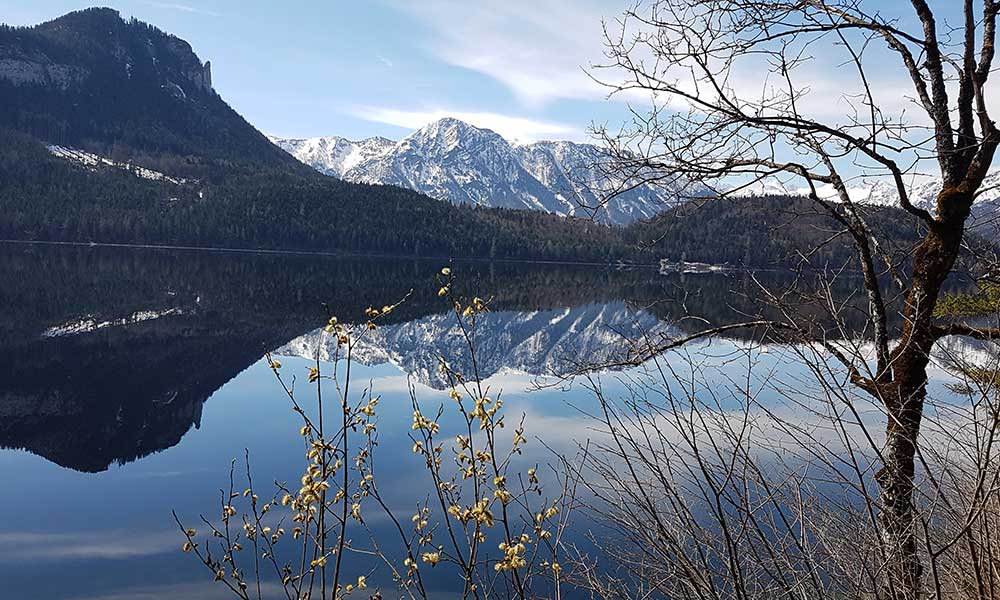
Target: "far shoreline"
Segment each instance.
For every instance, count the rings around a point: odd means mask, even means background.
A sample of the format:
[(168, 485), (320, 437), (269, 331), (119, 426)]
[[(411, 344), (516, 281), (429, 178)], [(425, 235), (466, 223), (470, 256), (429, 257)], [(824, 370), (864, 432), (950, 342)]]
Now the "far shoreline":
[(555, 260), (474, 257), (459, 258), (440, 256), (429, 256), (404, 254), (362, 253), (339, 251), (315, 251), (286, 249), (240, 248), (217, 246), (200, 246), (157, 244), (148, 244), (36, 240), (0, 239), (0, 244), (11, 245), (36, 245), (115, 248), (161, 250), (172, 250), (190, 252), (207, 252), (270, 255), (311, 256), (329, 258), (404, 259), (426, 261), (474, 262), (592, 266), (603, 267), (612, 269), (639, 268), (658, 269), (659, 263), (631, 263)]

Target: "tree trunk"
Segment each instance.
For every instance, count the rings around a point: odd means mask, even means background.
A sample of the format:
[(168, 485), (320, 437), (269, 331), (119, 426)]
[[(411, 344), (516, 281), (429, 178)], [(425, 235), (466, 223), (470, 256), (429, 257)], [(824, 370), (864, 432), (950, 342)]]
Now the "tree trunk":
[(918, 374), (913, 384), (899, 385), (894, 393), (900, 401), (901, 408), (889, 411), (884, 454), (884, 465), (876, 475), (880, 495), (879, 532), (888, 561), (884, 587), (881, 594), (882, 600), (914, 600), (919, 597), (922, 574), (922, 566), (917, 545), (913, 503), (916, 443), (918, 438), (926, 390), (925, 383), (917, 383)]
[[(912, 283), (903, 312), (904, 319), (899, 343), (890, 356), (891, 380), (880, 381), (879, 392), (888, 414), (883, 466), (876, 475), (880, 495), (879, 532), (888, 562), (885, 583), (880, 595), (886, 600), (916, 600), (920, 595), (923, 568), (918, 547), (913, 495), (914, 490), (915, 459), (926, 393), (927, 373), (931, 350), (936, 340), (932, 330), (932, 318), (942, 285), (948, 276), (959, 253), (965, 223), (972, 201), (972, 194), (947, 188), (938, 196), (938, 217), (914, 253)], [(881, 376), (887, 380), (889, 372)]]

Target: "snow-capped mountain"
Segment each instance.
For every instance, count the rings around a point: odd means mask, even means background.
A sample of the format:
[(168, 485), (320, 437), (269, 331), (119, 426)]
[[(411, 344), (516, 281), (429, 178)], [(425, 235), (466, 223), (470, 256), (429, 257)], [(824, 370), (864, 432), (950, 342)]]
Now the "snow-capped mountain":
[[(515, 149), (523, 166), (538, 180), (549, 189), (555, 191), (558, 198), (566, 203), (571, 213), (576, 209), (579, 199), (587, 206), (595, 206), (610, 182), (601, 167), (609, 162), (606, 152), (598, 146), (564, 141), (541, 141), (536, 143), (517, 145)], [(676, 190), (667, 190), (645, 185), (611, 202), (607, 207), (608, 221), (615, 223), (627, 223), (635, 220), (651, 217), (682, 200)]]
[[(862, 204), (899, 207), (899, 197), (895, 184), (886, 178), (874, 180), (862, 180), (852, 183), (847, 189), (852, 201)], [(744, 196), (753, 195), (808, 195), (808, 188), (798, 186), (798, 181), (785, 183), (775, 178), (767, 178), (750, 186), (739, 189), (736, 195)], [(908, 193), (911, 204), (917, 207), (923, 208), (933, 213), (936, 207), (937, 195), (942, 187), (941, 177), (928, 177), (908, 187)], [(997, 210), (997, 205), (1000, 201), (1000, 170), (995, 170), (988, 174), (981, 187), (982, 192), (975, 202), (973, 213), (992, 212)], [(818, 188), (818, 193), (821, 197), (834, 201), (840, 200), (831, 184), (827, 184)]]
[[(338, 137), (299, 139), (271, 138), (273, 142), (306, 164), (326, 174), (357, 182), (398, 185), (419, 191), (433, 197), (459, 204), (539, 210), (562, 215), (590, 216), (581, 206), (596, 206), (598, 198), (615, 183), (603, 175), (601, 167), (609, 158), (599, 146), (562, 141), (547, 141), (525, 144), (512, 144), (492, 130), (479, 128), (453, 118), (445, 118), (430, 124), (397, 142), (377, 137), (354, 142)], [(606, 222), (624, 224), (652, 216), (677, 203), (679, 189), (642, 185), (617, 197), (598, 212), (597, 217)]]
[[(575, 365), (594, 365), (625, 357), (628, 347), (625, 341), (644, 332), (654, 339), (675, 332), (649, 312), (634, 310), (623, 302), (591, 304), (563, 309), (525, 312), (513, 311), (488, 312), (478, 318), (476, 328), (477, 357), (480, 375), (484, 379), (505, 370), (543, 376), (565, 373)], [(423, 384), (438, 389), (447, 388), (447, 382), (437, 369), (440, 356), (461, 373), (472, 373), (472, 366), (468, 348), (453, 313), (445, 313), (425, 317), (408, 322), (385, 326), (364, 334), (352, 352), (352, 357), (364, 364), (394, 364)], [(273, 353), (279, 356), (296, 356), (328, 360), (336, 350), (336, 337), (318, 329), (293, 340)]]
[[(881, 180), (869, 186), (864, 186), (856, 193), (861, 201), (871, 204), (887, 206), (899, 206), (898, 194), (894, 185), (890, 181)], [(943, 185), (940, 178), (935, 177), (909, 187), (908, 192), (910, 202), (915, 206), (923, 208), (933, 213), (936, 207), (937, 195), (941, 190)], [(973, 208), (974, 213), (981, 212), (985, 210), (996, 210), (996, 205), (1000, 199), (1000, 169), (988, 174), (981, 187), (982, 193), (976, 198)]]
[(348, 171), (360, 164), (370, 160), (387, 152), (395, 145), (394, 141), (381, 137), (372, 137), (357, 142), (336, 136), (301, 139), (284, 139), (268, 136), (271, 141), (294, 156), (298, 160), (324, 174), (341, 178)]

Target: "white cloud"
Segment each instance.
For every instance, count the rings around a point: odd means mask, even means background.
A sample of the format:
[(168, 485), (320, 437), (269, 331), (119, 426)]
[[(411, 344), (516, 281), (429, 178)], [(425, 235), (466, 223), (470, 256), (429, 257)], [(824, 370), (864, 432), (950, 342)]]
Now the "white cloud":
[(546, 121), (488, 112), (457, 111), (442, 109), (412, 110), (402, 110), (380, 107), (357, 107), (346, 111), (351, 115), (366, 120), (416, 130), (434, 121), (447, 117), (452, 117), (476, 126), (493, 130), (509, 140), (528, 141), (543, 139), (563, 139), (582, 140), (586, 138), (585, 133), (577, 127), (561, 123)]
[(509, 0), (503, 3), (469, 3), (456, 0), (430, 0), (419, 3), (398, 3), (433, 33), (427, 44), (431, 52), (446, 63), (482, 73), (506, 85), (525, 105), (537, 107), (556, 99), (601, 99), (608, 91), (590, 79), (583, 69), (603, 59), (602, 17), (615, 18), (626, 4), (606, 3), (602, 6), (589, 0), (568, 4), (557, 0)]
[(36, 532), (12, 532), (0, 533), (0, 546), (11, 548), (18, 548), (18, 552), (0, 557), (0, 562), (27, 561), (46, 561), (60, 559), (122, 559), (154, 555), (169, 551), (178, 547), (179, 532), (172, 530), (139, 534), (133, 531), (120, 530), (98, 532), (94, 531), (58, 533)]
[(222, 14), (217, 12), (184, 4), (164, 2), (148, 2), (149, 5), (159, 8), (209, 16), (218, 17), (224, 16)]
[[(95, 595), (73, 596), (78, 600), (174, 600), (178, 598), (197, 598), (201, 600), (220, 600), (232, 598), (232, 592), (224, 586), (218, 585), (213, 585), (210, 578), (188, 582), (177, 582), (137, 586), (106, 592), (99, 592)], [(278, 583), (262, 582), (262, 589), (267, 591), (267, 597), (276, 597), (283, 594), (283, 589)]]
[[(581, 0), (568, 7), (563, 0), (509, 0), (504, 3), (467, 3), (460, 0), (426, 0), (420, 3), (396, 2), (398, 6), (427, 28), (431, 34), (425, 44), (436, 57), (448, 64), (482, 73), (505, 85), (526, 106), (536, 108), (557, 99), (600, 100), (608, 96), (610, 89), (594, 81), (588, 73), (608, 83), (617, 82), (623, 73), (615, 70), (592, 69), (591, 65), (605, 62), (605, 36), (602, 22), (606, 21), (613, 36), (620, 26), (617, 20), (632, 2)], [(861, 84), (847, 53), (841, 49), (830, 48), (828, 55), (817, 56), (803, 68), (798, 69), (796, 85), (809, 87), (810, 91), (800, 106), (806, 113), (822, 117), (841, 116), (851, 112), (847, 97), (862, 92)], [(913, 93), (896, 56), (885, 48), (867, 49), (866, 61), (871, 71), (880, 75), (871, 81), (879, 105), (889, 114), (897, 115), (905, 108), (913, 117), (914, 107), (904, 96)], [(784, 89), (784, 81), (769, 80), (766, 59), (748, 55), (734, 70), (728, 82), (741, 98), (754, 99)], [(647, 92), (637, 90), (615, 94), (615, 100), (645, 104), (649, 97)], [(640, 58), (654, 59), (640, 47), (634, 50)], [(684, 80), (682, 68), (672, 75)], [(863, 111), (858, 98), (853, 101)]]

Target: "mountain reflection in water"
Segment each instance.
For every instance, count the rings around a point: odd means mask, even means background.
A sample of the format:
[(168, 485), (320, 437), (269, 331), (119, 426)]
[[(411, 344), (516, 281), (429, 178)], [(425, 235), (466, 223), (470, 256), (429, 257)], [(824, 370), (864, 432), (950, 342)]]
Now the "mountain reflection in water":
[[(205, 399), (269, 351), (310, 357), (330, 350), (320, 331), (329, 311), (348, 321), (359, 318), (368, 305), (380, 306), (410, 296), (359, 349), (358, 358), (365, 364), (391, 363), (430, 387), (442, 387), (436, 375), (436, 359), (442, 354), (459, 361), (463, 355), (453, 318), (437, 294), (434, 276), (441, 264), (433, 261), (383, 260), (14, 244), (0, 246), (0, 306), (0, 343), (5, 360), (0, 361), (0, 447), (26, 449), (64, 467), (95, 473), (175, 445), (192, 426), (198, 427)], [(753, 293), (757, 285), (743, 277), (720, 275), (660, 275), (650, 269), (620, 271), (591, 266), (472, 263), (457, 265), (460, 292), (491, 298), (491, 312), (481, 320), (478, 336), (484, 376), (510, 369), (533, 375), (556, 375), (569, 364), (603, 363), (622, 347), (615, 340), (644, 331), (658, 334), (735, 320), (760, 310)]]

